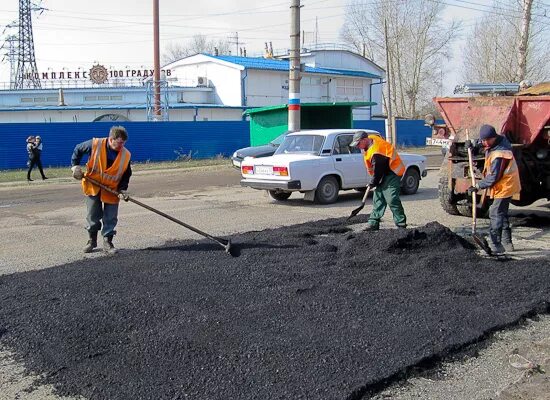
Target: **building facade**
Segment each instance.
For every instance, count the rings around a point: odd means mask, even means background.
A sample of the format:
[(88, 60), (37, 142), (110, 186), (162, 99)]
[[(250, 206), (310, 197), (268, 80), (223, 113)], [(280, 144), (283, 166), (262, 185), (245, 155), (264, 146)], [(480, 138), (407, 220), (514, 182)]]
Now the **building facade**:
[[(243, 111), (249, 108), (284, 104), (288, 102), (288, 79), (289, 63), (286, 57), (276, 58), (217, 56), (198, 54), (174, 62), (164, 66), (167, 87), (163, 95), (168, 107), (168, 116), (171, 121), (221, 121), (243, 120)], [(50, 88), (18, 90), (0, 90), (0, 123), (127, 121), (147, 121), (147, 103), (148, 97), (147, 82), (151, 77), (149, 73), (140, 79), (131, 71), (108, 71), (103, 66), (104, 80), (99, 84), (83, 84), (82, 80), (55, 81)], [(301, 57), (303, 68), (301, 83), (301, 103), (361, 102), (376, 102), (377, 105), (354, 110), (354, 120), (368, 120), (382, 112), (382, 83), (384, 70), (366, 58), (345, 50), (321, 50), (302, 53)], [(127, 80), (120, 76), (122, 72), (132, 77)]]

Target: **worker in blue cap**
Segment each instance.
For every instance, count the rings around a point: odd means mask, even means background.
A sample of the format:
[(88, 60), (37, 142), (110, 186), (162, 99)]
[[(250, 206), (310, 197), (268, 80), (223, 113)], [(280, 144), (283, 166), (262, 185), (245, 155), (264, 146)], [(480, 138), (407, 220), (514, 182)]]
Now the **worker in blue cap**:
[[(468, 195), (486, 189), (493, 202), (489, 209), (490, 227), (488, 244), (492, 252), (497, 255), (513, 251), (512, 234), (508, 216), (509, 206), (512, 198), (519, 195), (521, 188), (518, 167), (512, 152), (512, 145), (506, 137), (498, 134), (492, 125), (483, 125), (480, 129), (480, 140), (485, 150), (484, 178), (475, 185), (468, 188)], [(467, 141), (466, 146), (472, 146), (471, 142)]]

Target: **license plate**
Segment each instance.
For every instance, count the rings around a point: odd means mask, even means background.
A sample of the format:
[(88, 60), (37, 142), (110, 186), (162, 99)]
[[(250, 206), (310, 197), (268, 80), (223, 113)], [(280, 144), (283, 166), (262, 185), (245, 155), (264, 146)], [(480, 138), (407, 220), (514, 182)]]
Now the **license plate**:
[(255, 174), (262, 175), (272, 175), (273, 170), (272, 166), (255, 166)]
[(426, 145), (439, 146), (448, 146), (451, 144), (451, 140), (447, 139), (433, 138), (426, 138)]

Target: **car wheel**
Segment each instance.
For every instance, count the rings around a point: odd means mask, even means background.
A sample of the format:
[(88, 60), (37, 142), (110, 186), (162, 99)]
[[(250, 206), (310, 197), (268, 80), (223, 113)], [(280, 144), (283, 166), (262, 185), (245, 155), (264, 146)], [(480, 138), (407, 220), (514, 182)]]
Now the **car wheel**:
[(269, 196), (273, 199), (279, 201), (285, 201), (291, 196), (291, 192), (285, 192), (273, 190), (268, 190)]
[(322, 204), (330, 204), (335, 202), (338, 197), (338, 193), (340, 188), (337, 179), (333, 176), (326, 176), (322, 178), (317, 187), (315, 193), (315, 202)]
[(413, 168), (409, 168), (402, 179), (401, 192), (406, 195), (411, 195), (416, 193), (418, 189), (420, 181), (420, 176), (417, 170)]

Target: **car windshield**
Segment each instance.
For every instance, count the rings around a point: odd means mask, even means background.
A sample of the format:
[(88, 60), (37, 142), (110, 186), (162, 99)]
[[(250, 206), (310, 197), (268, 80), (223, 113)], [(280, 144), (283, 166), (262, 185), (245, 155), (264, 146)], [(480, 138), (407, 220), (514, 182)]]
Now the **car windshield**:
[(291, 135), (286, 137), (275, 153), (276, 154), (299, 153), (319, 154), (323, 144), (324, 140), (324, 136), (318, 135)]
[(285, 132), (274, 139), (270, 142), (270, 144), (276, 147), (280, 145), (282, 143), (289, 132)]

